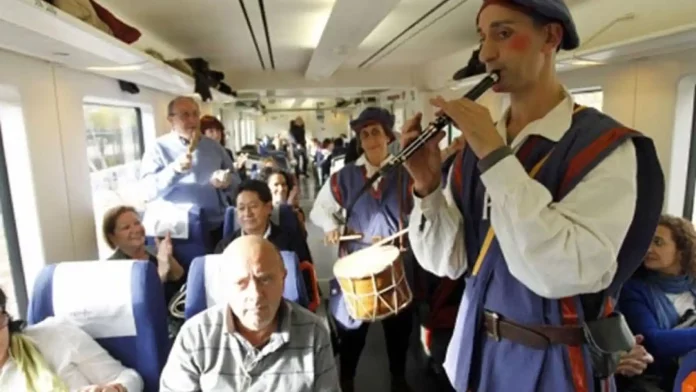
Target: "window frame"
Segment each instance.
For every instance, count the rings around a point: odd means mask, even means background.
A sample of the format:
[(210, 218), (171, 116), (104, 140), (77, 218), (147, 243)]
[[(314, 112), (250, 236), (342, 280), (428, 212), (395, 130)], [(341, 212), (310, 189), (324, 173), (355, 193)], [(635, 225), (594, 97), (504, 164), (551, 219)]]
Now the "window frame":
[[(140, 150), (138, 154), (134, 154), (135, 161), (141, 162), (146, 151), (145, 138), (145, 125), (142, 107), (136, 104), (122, 103), (102, 100), (98, 98), (87, 98), (82, 101), (81, 109), (82, 108), (83, 121), (85, 122), (85, 135), (87, 140), (89, 135), (87, 117), (87, 107), (107, 108), (131, 110), (135, 111), (135, 119), (137, 127), (137, 134), (132, 140), (139, 145)], [(102, 253), (109, 251), (104, 247), (105, 243), (100, 234), (100, 224), (97, 218), (97, 212), (95, 195), (92, 180), (93, 173), (90, 168), (89, 176), (90, 180), (90, 189), (92, 200), (92, 211), (95, 218), (96, 240), (98, 253), (100, 258), (104, 257), (109, 253)], [(143, 208), (141, 204), (131, 204), (139, 211)], [(89, 152), (86, 150), (86, 157), (89, 162)], [(108, 170), (114, 167), (106, 167), (100, 170)], [(124, 162), (125, 165), (133, 162)], [(120, 196), (119, 191), (114, 191)], [(125, 130), (120, 129), (121, 133)], [(125, 155), (125, 151), (121, 151)]]
[(13, 288), (15, 293), (13, 293), (18, 309), (20, 318), (25, 319), (28, 307), (29, 299), (21, 254), (12, 198), (10, 190), (9, 175), (6, 163), (6, 158), (4, 144), (2, 136), (2, 124), (0, 124), (0, 207), (2, 210), (2, 222), (5, 233), (5, 238)]
[[(691, 128), (691, 135), (690, 142), (688, 163), (686, 177), (686, 181), (684, 203), (682, 213), (683, 217), (691, 221), (693, 217), (694, 203), (694, 197), (696, 193), (696, 138), (694, 132), (696, 132), (696, 99), (694, 99), (692, 104), (693, 112)], [(694, 86), (694, 95), (696, 98), (696, 86)]]

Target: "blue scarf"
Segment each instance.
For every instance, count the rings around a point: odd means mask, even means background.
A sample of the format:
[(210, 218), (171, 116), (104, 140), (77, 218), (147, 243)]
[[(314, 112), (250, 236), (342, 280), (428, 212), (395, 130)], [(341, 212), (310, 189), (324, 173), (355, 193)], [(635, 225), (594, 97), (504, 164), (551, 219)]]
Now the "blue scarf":
[(647, 284), (652, 301), (652, 305), (656, 311), (656, 315), (659, 327), (663, 329), (672, 329), (678, 322), (680, 317), (671, 301), (665, 294), (680, 294), (689, 291), (696, 297), (696, 283), (693, 278), (687, 275), (670, 276), (653, 272), (648, 272), (644, 278), (644, 280)]

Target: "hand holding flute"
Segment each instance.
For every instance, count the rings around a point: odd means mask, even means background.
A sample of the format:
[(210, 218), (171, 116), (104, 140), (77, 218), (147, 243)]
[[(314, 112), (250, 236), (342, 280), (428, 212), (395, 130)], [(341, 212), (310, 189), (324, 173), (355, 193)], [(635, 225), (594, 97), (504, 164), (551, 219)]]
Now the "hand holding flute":
[[(440, 152), (438, 144), (445, 136), (445, 131), (438, 131), (438, 134), (428, 140), (422, 148), (417, 151), (408, 159), (404, 163), (406, 168), (413, 179), (414, 183), (414, 190), (416, 194), (422, 197), (428, 195), (440, 187), (441, 176), (440, 172), (442, 163), (440, 157)], [(422, 113), (417, 113), (414, 117), (407, 121), (403, 127), (401, 139), (401, 148), (402, 150), (420, 136), (423, 131), (421, 125)]]
[(461, 131), (468, 145), (476, 156), (480, 159), (506, 144), (500, 134), (498, 133), (489, 111), (486, 107), (468, 99), (464, 98), (452, 101), (446, 101), (440, 96), (430, 100), (430, 103), (438, 108), (446, 115), (451, 118), (454, 123)]
[(440, 185), (441, 156), (437, 145), (444, 136), (443, 128), (451, 122), (460, 129), (465, 139), (476, 155), (481, 158), (499, 147), (505, 143), (497, 132), (487, 108), (474, 102), (478, 98), (491, 87), (499, 81), (500, 76), (498, 72), (494, 71), (483, 79), (462, 98), (457, 100), (447, 101), (440, 97), (430, 100), (431, 104), (439, 108), (438, 117), (423, 131), (420, 124), (422, 117), (420, 113), (406, 123), (403, 130), (401, 144), (404, 163), (414, 181), (414, 192), (422, 197), (430, 194), (438, 189)]

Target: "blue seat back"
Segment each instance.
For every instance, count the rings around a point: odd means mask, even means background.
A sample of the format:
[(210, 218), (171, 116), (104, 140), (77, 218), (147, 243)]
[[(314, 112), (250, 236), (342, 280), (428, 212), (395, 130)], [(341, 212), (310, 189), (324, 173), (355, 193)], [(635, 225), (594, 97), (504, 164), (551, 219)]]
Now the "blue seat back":
[[(176, 260), (180, 262), (183, 268), (188, 271), (190, 263), (197, 257), (210, 253), (216, 244), (210, 244), (209, 230), (206, 218), (205, 213), (200, 207), (192, 206), (188, 212), (188, 239), (172, 238), (173, 251), (173, 255)], [(155, 246), (155, 238), (149, 234), (146, 238), (147, 245), (151, 246)]]
[(167, 314), (163, 290), (155, 265), (147, 261), (125, 260), (66, 262), (45, 266), (36, 279), (28, 312), (28, 324), (36, 324), (49, 317), (55, 316), (69, 320), (89, 334), (113, 357), (127, 367), (135, 370), (143, 379), (146, 391), (157, 391), (159, 387), (159, 377), (166, 362), (170, 346), (168, 337)]
[[(222, 263), (235, 261), (226, 259), (220, 255), (209, 255), (202, 257), (198, 257), (192, 262), (187, 279), (185, 318), (189, 319), (204, 310), (219, 303), (226, 301), (224, 288), (227, 283), (221, 270)], [(283, 297), (306, 307), (309, 303), (309, 298), (299, 266), (299, 261), (294, 252), (280, 251), (287, 271)]]
[[(301, 226), (298, 218), (291, 205), (279, 205), (274, 207), (274, 210), (271, 216), (271, 221), (280, 227), (283, 232), (290, 233), (301, 233)], [(236, 211), (235, 207), (228, 207), (225, 214), (223, 229), (223, 237), (226, 237), (230, 235), (240, 228), (236, 216)]]
[(682, 391), (681, 387), (684, 381), (691, 373), (696, 372), (696, 352), (693, 351), (680, 358), (679, 365), (679, 369), (675, 378), (674, 387), (673, 392)]

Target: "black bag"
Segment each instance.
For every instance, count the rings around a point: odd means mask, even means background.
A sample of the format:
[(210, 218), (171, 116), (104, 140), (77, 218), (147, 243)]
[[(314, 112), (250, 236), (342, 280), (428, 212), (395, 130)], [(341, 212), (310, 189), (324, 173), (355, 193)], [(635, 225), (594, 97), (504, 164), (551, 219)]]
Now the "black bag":
[(635, 339), (622, 314), (618, 312), (613, 312), (612, 314), (595, 320), (587, 321), (583, 324), (583, 328), (591, 359), (593, 369), (595, 377), (601, 379), (607, 378), (615, 373), (621, 356), (625, 352), (630, 351), (633, 347), (635, 343)]

